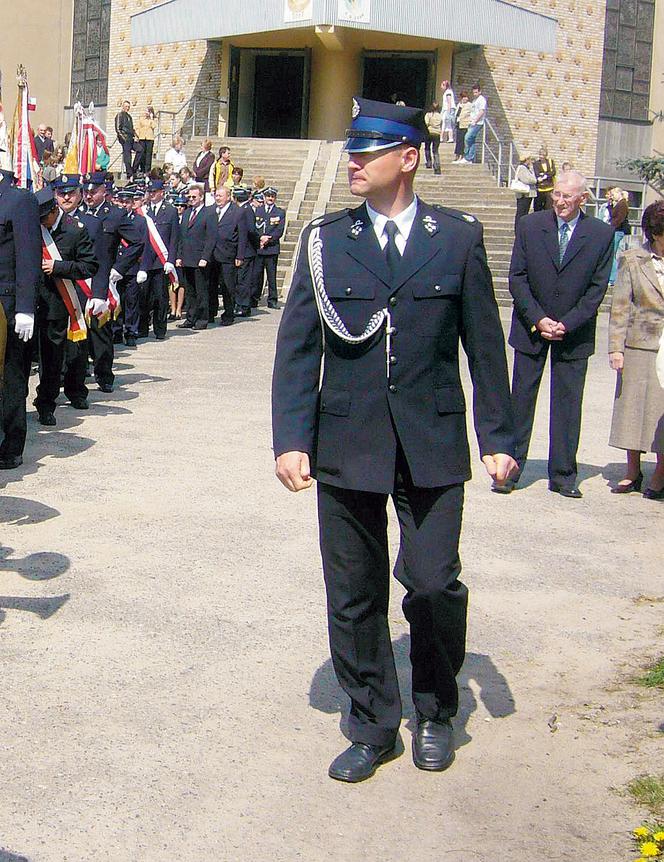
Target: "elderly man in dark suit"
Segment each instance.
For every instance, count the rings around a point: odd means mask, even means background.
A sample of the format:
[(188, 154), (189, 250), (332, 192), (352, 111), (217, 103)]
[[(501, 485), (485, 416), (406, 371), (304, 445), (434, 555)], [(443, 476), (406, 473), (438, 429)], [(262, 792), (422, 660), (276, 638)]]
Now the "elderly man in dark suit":
[(186, 319), (177, 327), (199, 330), (207, 329), (209, 320), (209, 295), (207, 266), (210, 261), (205, 256), (210, 234), (215, 228), (213, 217), (210, 212), (211, 208), (205, 207), (204, 202), (205, 191), (203, 184), (192, 184), (188, 192), (189, 208), (184, 214), (180, 227), (176, 266), (183, 266), (187, 293), (186, 306)]
[[(509, 284), (514, 306), (509, 342), (515, 351), (512, 391), (516, 436), (516, 457), (522, 472), (527, 458), (539, 386), (549, 350), (551, 355), (550, 443), (548, 469), (550, 490), (569, 498), (578, 499), (576, 455), (580, 436), (582, 401), (588, 358), (594, 352), (597, 311), (605, 294), (612, 261), (613, 229), (598, 219), (585, 215), (580, 209), (587, 199), (586, 180), (579, 172), (571, 171), (560, 176), (552, 193), (553, 210), (539, 211), (519, 220), (510, 269)], [(518, 479), (518, 475), (494, 491), (502, 493), (511, 491)]]
[(513, 468), (511, 411), (504, 339), (484, 250), (482, 225), (471, 215), (421, 202), (412, 190), (425, 128), (422, 110), (356, 98), (348, 146), (350, 192), (367, 200), (362, 206), (317, 218), (303, 233), (293, 281), (279, 330), (273, 380), (273, 434), (277, 476), (288, 489), (298, 492), (317, 478), (320, 533), (332, 659), (339, 682), (351, 699), (349, 727), (352, 744), (329, 768), (331, 778), (353, 783), (370, 777), (381, 763), (394, 757), (402, 711), (388, 623), (389, 571), (386, 504), (392, 496), (402, 536), (394, 573), (407, 590), (402, 604), (411, 632), (412, 694), (418, 716), (412, 755), (417, 768), (442, 771), (451, 764), (454, 754), (451, 720), (459, 707), (456, 677), (464, 660), (467, 590), (459, 579), (461, 568), (458, 551), (465, 483), (470, 477), (470, 462), (458, 354), (460, 339), (467, 353), (474, 386), (474, 416), (482, 459), (490, 475), (502, 483)]

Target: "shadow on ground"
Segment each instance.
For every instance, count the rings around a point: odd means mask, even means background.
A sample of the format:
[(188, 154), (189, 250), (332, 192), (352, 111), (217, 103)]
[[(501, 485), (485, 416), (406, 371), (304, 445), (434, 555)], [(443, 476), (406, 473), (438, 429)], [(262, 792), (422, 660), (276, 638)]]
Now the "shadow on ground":
[[(470, 717), (477, 709), (478, 703), (470, 683), (479, 690), (479, 699), (492, 718), (505, 718), (517, 712), (508, 682), (488, 655), (467, 652), (465, 661), (458, 678), (460, 700), (458, 713), (454, 721), (456, 746), (460, 747), (468, 743), (472, 738), (467, 732), (466, 727)], [(348, 738), (347, 725), (348, 699), (338, 685), (331, 661), (329, 658), (314, 674), (309, 693), (310, 705), (315, 709), (328, 714), (340, 713), (340, 730)], [(392, 644), (403, 704), (403, 714), (407, 719), (408, 730), (414, 730), (415, 711), (410, 698), (410, 636), (404, 633)]]

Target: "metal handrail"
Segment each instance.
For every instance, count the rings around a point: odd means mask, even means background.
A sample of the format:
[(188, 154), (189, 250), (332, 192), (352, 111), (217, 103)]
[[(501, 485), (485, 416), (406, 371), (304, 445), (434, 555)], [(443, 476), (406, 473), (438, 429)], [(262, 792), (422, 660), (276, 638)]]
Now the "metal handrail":
[[(178, 134), (184, 138), (192, 138), (198, 135), (209, 138), (213, 128), (218, 128), (219, 106), (228, 104), (228, 100), (194, 95), (184, 102), (178, 110), (174, 111), (160, 109), (157, 113), (157, 128), (155, 136), (155, 150), (158, 154), (161, 150), (163, 137), (168, 134), (171, 140)], [(170, 119), (170, 131), (167, 133), (163, 127), (162, 116)], [(184, 113), (182, 121), (178, 126), (177, 118)], [(189, 127), (189, 135), (186, 134)]]
[[(482, 137), (482, 148), (481, 163), (486, 164), (490, 171), (494, 174), (498, 186), (501, 185), (502, 164), (503, 152), (503, 143), (487, 117), (484, 118)], [(492, 148), (487, 139), (487, 129), (493, 137), (494, 140)]]

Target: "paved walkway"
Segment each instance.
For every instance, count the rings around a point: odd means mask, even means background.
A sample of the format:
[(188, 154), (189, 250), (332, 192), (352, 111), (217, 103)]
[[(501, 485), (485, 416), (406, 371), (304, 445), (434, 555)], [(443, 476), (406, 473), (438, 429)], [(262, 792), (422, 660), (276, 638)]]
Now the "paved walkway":
[(150, 342), (118, 358), (118, 390), (110, 396), (93, 391), (88, 414), (58, 407), (58, 429), (41, 429), (32, 413), (24, 468), (1, 476), (0, 509), (3, 534), (0, 608), (3, 694), (0, 713), (0, 859), (39, 862), (227, 862), (361, 859), (384, 862), (429, 858), (487, 862), (599, 859), (616, 862), (629, 856), (624, 834), (642, 815), (612, 790), (657, 761), (657, 700), (624, 682), (644, 656), (663, 651), (655, 642), (662, 606), (634, 597), (662, 594), (662, 506), (639, 497), (611, 498), (606, 482), (621, 475), (621, 454), (607, 447), (613, 380), (605, 361), (606, 321), (601, 322), (600, 353), (591, 363), (581, 452), (583, 501), (566, 501), (545, 490), (546, 400), (544, 396), (524, 488), (506, 498), (492, 495), (479, 466), (468, 488), (463, 546), (464, 578), (472, 590), (468, 654), (463, 674), (457, 762), (445, 775), (416, 771), (409, 756), (412, 719), (407, 676), (408, 633), (400, 612), (400, 586), (395, 583), (391, 620), (405, 703), (403, 738), (407, 752), (362, 786), (344, 786), (326, 778), (327, 765), (344, 745), (339, 726), (342, 703), (328, 658), (313, 492), (290, 496), (273, 476), (269, 423), (269, 381), (278, 313), (263, 313), (229, 328), (196, 333), (175, 330), (165, 343)]

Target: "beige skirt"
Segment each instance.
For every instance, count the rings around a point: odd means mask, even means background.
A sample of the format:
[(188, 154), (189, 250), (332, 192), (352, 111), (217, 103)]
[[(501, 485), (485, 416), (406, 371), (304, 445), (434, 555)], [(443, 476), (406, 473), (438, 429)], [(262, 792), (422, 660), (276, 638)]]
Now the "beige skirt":
[(637, 349), (626, 347), (624, 355), (624, 369), (618, 374), (609, 444), (614, 447), (645, 452), (664, 453), (664, 390), (660, 385), (656, 375), (655, 363), (657, 354), (656, 350)]

